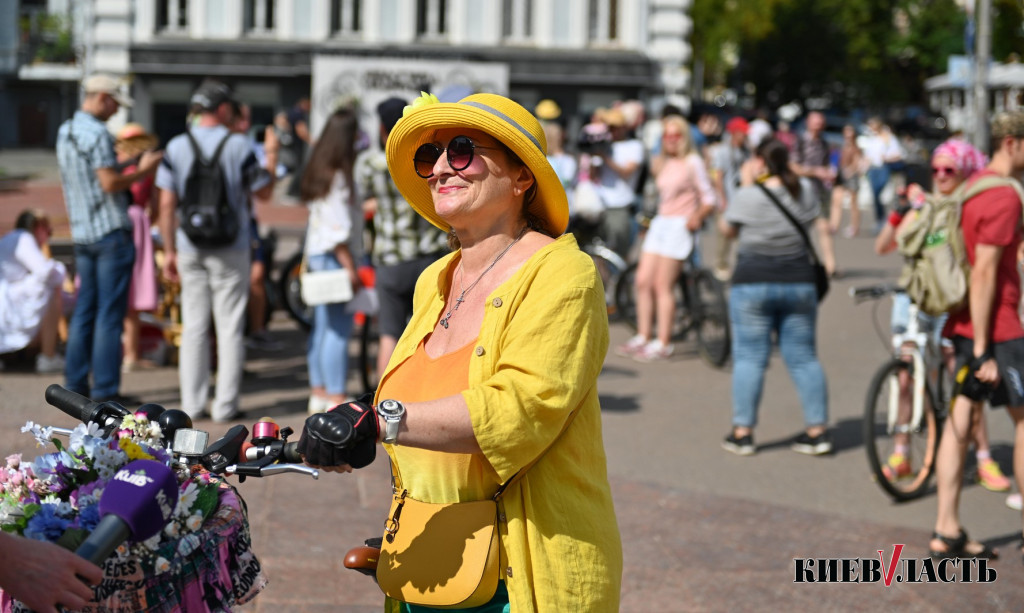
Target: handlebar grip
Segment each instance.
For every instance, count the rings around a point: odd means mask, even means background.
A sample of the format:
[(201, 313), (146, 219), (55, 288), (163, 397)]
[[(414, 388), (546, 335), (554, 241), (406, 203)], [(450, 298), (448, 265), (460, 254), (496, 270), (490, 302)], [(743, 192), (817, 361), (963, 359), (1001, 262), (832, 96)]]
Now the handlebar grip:
[(344, 559), (344, 566), (370, 576), (375, 576), (377, 566), (380, 556), (380, 548), (365, 546), (360, 546), (349, 550)]
[(46, 402), (68, 415), (84, 423), (88, 422), (95, 413), (99, 404), (84, 396), (64, 388), (58, 384), (51, 384), (45, 391), (45, 398)]
[(282, 458), (285, 463), (294, 463), (303, 464), (303, 457), (297, 452), (298, 441), (286, 442), (283, 447)]

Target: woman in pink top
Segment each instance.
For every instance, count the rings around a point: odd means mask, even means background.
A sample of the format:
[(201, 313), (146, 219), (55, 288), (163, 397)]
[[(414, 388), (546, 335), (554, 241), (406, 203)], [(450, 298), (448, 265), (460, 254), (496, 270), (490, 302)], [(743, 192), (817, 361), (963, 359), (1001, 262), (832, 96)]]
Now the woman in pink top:
[[(669, 116), (663, 122), (662, 152), (651, 161), (651, 172), (656, 181), (659, 195), (659, 207), (643, 242), (635, 280), (638, 334), (617, 349), (617, 353), (641, 361), (654, 361), (668, 358), (674, 352), (670, 340), (676, 306), (673, 288), (685, 260), (689, 258), (695, 244), (695, 235), (707, 217), (713, 213), (716, 201), (703, 159), (692, 147), (689, 124), (681, 117)], [(656, 319), (658, 335), (654, 339), (653, 326)]]

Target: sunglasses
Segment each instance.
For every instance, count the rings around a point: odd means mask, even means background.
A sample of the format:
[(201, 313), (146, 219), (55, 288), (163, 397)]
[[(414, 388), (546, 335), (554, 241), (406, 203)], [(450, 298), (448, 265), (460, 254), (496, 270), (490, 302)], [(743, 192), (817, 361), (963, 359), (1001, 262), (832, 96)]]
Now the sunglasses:
[(433, 168), (442, 153), (446, 152), (448, 165), (455, 171), (462, 171), (469, 167), (473, 160), (476, 148), (497, 150), (501, 147), (490, 147), (477, 144), (467, 136), (460, 135), (452, 138), (444, 149), (432, 143), (427, 143), (420, 146), (414, 154), (414, 166), (416, 174), (422, 178), (427, 179), (433, 176)]
[(932, 167), (933, 174), (937, 176), (942, 176), (944, 175), (953, 176), (957, 173), (957, 169), (953, 167)]

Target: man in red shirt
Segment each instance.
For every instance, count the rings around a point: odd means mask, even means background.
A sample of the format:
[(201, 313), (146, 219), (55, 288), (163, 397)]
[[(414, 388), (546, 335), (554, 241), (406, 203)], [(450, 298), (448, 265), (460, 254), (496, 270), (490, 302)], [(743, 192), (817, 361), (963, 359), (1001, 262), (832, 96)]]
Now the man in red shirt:
[[(933, 558), (994, 558), (996, 553), (983, 544), (968, 538), (959, 521), (959, 504), (965, 452), (970, 441), (972, 414), (980, 416), (982, 402), (987, 399), (992, 406), (1006, 406), (1015, 426), (1014, 472), (1018, 487), (1024, 488), (1024, 331), (1018, 314), (1021, 292), (1017, 263), (1022, 237), (1022, 204), (1018, 189), (1009, 183), (983, 191), (963, 204), (961, 225), (970, 265), (969, 307), (951, 315), (943, 334), (954, 339), (959, 365), (970, 365), (970, 371), (945, 423), (936, 462), (938, 514), (929, 548)], [(986, 168), (969, 180), (974, 181), (986, 176), (1012, 177), (1024, 170), (1024, 112), (999, 113), (993, 118), (991, 128), (992, 160)]]

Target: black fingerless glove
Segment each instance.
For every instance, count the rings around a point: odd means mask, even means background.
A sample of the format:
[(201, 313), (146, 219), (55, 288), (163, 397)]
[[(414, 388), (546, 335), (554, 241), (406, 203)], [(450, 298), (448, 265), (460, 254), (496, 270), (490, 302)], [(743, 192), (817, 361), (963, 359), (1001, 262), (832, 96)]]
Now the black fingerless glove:
[(379, 435), (378, 421), (376, 413), (372, 407), (364, 403), (352, 401), (340, 404), (326, 413), (321, 413), (308, 417), (296, 449), (304, 458), (307, 463), (316, 466), (336, 466), (347, 464), (355, 468), (361, 468), (370, 464), (375, 459), (376, 445)]
[(994, 390), (994, 386), (988, 383), (980, 381), (976, 376), (977, 368), (989, 358), (986, 358), (979, 362), (980, 357), (970, 363), (961, 367), (957, 374), (954, 389), (954, 396), (959, 395), (964, 396), (973, 401), (983, 401), (988, 400)]

